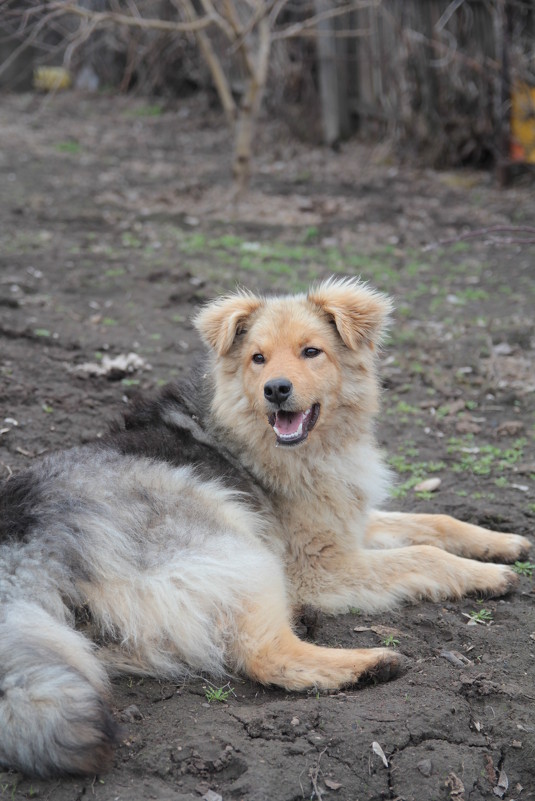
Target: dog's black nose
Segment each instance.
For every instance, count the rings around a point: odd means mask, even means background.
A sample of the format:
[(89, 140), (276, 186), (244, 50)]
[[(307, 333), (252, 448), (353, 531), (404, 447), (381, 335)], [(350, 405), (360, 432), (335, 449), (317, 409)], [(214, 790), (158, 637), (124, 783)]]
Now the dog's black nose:
[(271, 402), (281, 404), (289, 398), (292, 392), (293, 387), (291, 382), (285, 378), (276, 378), (267, 382), (264, 386), (264, 395), (267, 400)]

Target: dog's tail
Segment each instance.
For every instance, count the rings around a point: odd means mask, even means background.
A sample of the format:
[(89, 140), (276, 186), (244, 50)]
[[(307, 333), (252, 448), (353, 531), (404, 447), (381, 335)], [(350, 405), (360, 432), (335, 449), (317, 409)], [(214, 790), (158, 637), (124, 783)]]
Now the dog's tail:
[(57, 620), (35, 603), (14, 600), (4, 607), (0, 619), (0, 765), (17, 769), (26, 774), (47, 777), (60, 773), (95, 774), (103, 772), (111, 767), (116, 728), (107, 704), (107, 677), (95, 655), (91, 643), (65, 623)]

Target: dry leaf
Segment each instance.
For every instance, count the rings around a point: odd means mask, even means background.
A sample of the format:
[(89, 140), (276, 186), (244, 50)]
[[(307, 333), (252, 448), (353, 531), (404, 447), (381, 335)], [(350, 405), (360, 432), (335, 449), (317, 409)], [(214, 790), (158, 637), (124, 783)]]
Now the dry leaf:
[(480, 425), (472, 421), (468, 420), (460, 420), (456, 425), (456, 432), (463, 434), (475, 434), (480, 433), (482, 429)]
[(450, 662), (457, 667), (465, 667), (473, 664), (471, 661), (463, 655), (457, 651), (441, 651), (440, 656), (446, 659)]
[(69, 371), (75, 373), (81, 377), (86, 378), (92, 376), (106, 376), (107, 378), (118, 379), (126, 375), (131, 374), (139, 370), (150, 370), (153, 368), (144, 359), (137, 354), (132, 352), (128, 354), (121, 354), (112, 358), (106, 355), (102, 359), (102, 363), (96, 363), (88, 362), (72, 367), (68, 367)]
[(502, 769), (499, 775), (498, 784), (493, 789), (493, 793), (500, 798), (503, 798), (509, 786), (509, 781), (507, 776), (504, 770)]
[(460, 778), (451, 772), (446, 780), (445, 784), (448, 789), (450, 793), (450, 797), (458, 801), (464, 801), (464, 794), (465, 790), (464, 785)]
[(357, 633), (362, 633), (370, 631), (382, 637), (394, 636), (413, 637), (411, 635), (392, 627), (378, 624), (374, 626), (360, 626), (354, 627), (353, 631)]
[(381, 758), (385, 767), (388, 768), (389, 764), (387, 759), (382, 748), (381, 747), (378, 742), (374, 741), (372, 744), (372, 748), (373, 752)]
[(341, 788), (342, 784), (340, 783), (327, 778), (325, 778), (324, 781), (325, 786), (329, 789), (333, 790), (337, 790)]

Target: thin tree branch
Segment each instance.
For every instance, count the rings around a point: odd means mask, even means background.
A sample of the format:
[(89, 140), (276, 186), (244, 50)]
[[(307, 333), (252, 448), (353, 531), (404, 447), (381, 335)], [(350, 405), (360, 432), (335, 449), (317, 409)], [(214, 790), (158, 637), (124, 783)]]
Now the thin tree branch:
[[(210, 71), (221, 103), (228, 123), (231, 129), (234, 127), (237, 109), (228, 81), (217, 55), (208, 36), (204, 30), (196, 30), (194, 33), (200, 50)], [(180, 0), (183, 10), (192, 22), (196, 18), (196, 12), (192, 0)]]
[(280, 40), (302, 36), (317, 35), (315, 29), (318, 23), (324, 20), (330, 19), (346, 15), (353, 11), (380, 6), (383, 0), (354, 0), (348, 4), (327, 10), (309, 17), (297, 23), (292, 24), (273, 32), (272, 36), (273, 40)]
[(59, 0), (53, 1), (43, 7), (57, 13), (70, 14), (84, 18), (99, 25), (109, 24), (140, 28), (146, 30), (155, 30), (173, 33), (182, 32), (193, 32), (204, 29), (213, 24), (214, 20), (207, 17), (196, 17), (195, 21), (183, 22), (127, 15), (116, 12), (96, 12), (82, 7), (75, 3)]
[[(439, 240), (426, 246), (423, 251), (428, 251), (433, 250), (439, 247), (458, 243), (462, 241), (466, 241), (480, 239), (487, 237), (491, 237), (492, 244), (501, 244), (505, 245), (516, 244), (526, 245), (535, 244), (535, 227), (531, 226), (519, 226), (497, 225), (491, 227), (476, 229), (464, 232), (452, 237)], [(497, 239), (493, 236), (497, 234), (527, 234), (534, 235), (534, 238), (519, 238), (509, 237)]]

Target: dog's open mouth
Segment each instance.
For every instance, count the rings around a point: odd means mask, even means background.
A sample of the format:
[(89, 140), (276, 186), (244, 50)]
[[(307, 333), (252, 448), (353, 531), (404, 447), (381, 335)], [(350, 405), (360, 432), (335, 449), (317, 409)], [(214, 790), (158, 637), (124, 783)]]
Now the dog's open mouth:
[(291, 411), (279, 410), (267, 416), (268, 420), (275, 432), (277, 439), (277, 444), (286, 445), (295, 445), (304, 441), (316, 423), (318, 419), (320, 411), (320, 403), (315, 403), (310, 408), (305, 411)]

